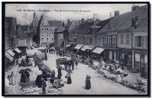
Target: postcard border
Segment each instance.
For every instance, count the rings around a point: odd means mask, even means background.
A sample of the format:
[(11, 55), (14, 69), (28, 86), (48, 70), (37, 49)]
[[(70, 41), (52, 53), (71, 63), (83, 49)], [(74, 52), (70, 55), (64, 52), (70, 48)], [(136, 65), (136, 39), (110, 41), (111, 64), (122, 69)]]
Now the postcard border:
[[(134, 2), (129, 1), (121, 2), (116, 2), (112, 1), (114, 2), (1, 2), (2, 4), (2, 39), (1, 37), (2, 41), (2, 96), (7, 97), (151, 97), (151, 7), (150, 2), (141, 2), (137, 1), (139, 2), (134, 1)], [(147, 93), (149, 94), (143, 95), (127, 95), (129, 94), (125, 95), (120, 94), (118, 95), (101, 95), (103, 94), (98, 95), (94, 95), (76, 94), (72, 95), (68, 94), (67, 96), (67, 94), (61, 95), (6, 95), (5, 92), (5, 69), (3, 68), (4, 64), (4, 60), (3, 57), (5, 57), (5, 49), (4, 51), (5, 46), (5, 42), (4, 37), (5, 37), (4, 32), (5, 28), (4, 26), (5, 22), (4, 24), (5, 16), (5, 5), (8, 4), (50, 4), (48, 3), (53, 4), (130, 4), (137, 3), (141, 4), (142, 3), (146, 3), (148, 6), (148, 25), (149, 23), (148, 28), (148, 89)]]

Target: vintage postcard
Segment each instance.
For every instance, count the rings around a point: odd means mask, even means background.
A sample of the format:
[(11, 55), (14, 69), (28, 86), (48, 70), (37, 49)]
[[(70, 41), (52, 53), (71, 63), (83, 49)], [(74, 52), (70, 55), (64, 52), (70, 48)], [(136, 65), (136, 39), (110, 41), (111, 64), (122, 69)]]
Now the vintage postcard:
[(11, 2), (2, 2), (2, 12), (3, 44), (2, 52), (3, 50), (3, 60), (2, 72), (3, 84), (2, 95), (5, 96), (150, 96), (150, 29), (150, 6), (149, 2), (75, 2)]

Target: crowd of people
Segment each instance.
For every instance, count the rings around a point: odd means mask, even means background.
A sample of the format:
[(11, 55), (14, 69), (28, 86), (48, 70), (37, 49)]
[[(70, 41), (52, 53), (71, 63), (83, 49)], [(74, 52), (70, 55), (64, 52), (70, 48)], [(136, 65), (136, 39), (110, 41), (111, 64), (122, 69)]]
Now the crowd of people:
[[(37, 75), (35, 80), (34, 78), (32, 81), (34, 81), (34, 85), (42, 89), (42, 94), (46, 94), (46, 89), (48, 84), (46, 83), (48, 82), (50, 83), (50, 87), (57, 89), (61, 88), (65, 85), (63, 84), (72, 84), (72, 80), (71, 76), (74, 70), (77, 69), (78, 63), (78, 57), (76, 55), (72, 54), (70, 58), (70, 59), (65, 60), (63, 64), (64, 65), (64, 69), (60, 63), (56, 65), (57, 71), (57, 72), (54, 70), (50, 70), (47, 65), (46, 66), (43, 62), (44, 60), (48, 61), (47, 52), (41, 52), (45, 55), (44, 56), (43, 58), (40, 57), (35, 53), (32, 57), (33, 60), (30, 59), (32, 58), (27, 55), (23, 55), (19, 57), (16, 61), (16, 66), (17, 64), (20, 69), (21, 67), (21, 70), (19, 72), (20, 81), (19, 85), (21, 86), (21, 90), (23, 90), (26, 85), (27, 84), (31, 81), (30, 78), (30, 73), (32, 72), (31, 67), (38, 67), (39, 71), (40, 69), (41, 74)], [(85, 84), (88, 84), (84, 87), (87, 89), (91, 89), (90, 76), (87, 76), (85, 82)], [(10, 85), (14, 85), (13, 81), (14, 79), (14, 72), (11, 73), (11, 74), (7, 76)], [(67, 72), (65, 73), (67, 74), (63, 77), (63, 71)], [(66, 82), (62, 81), (65, 80), (62, 78), (65, 78), (66, 80)]]

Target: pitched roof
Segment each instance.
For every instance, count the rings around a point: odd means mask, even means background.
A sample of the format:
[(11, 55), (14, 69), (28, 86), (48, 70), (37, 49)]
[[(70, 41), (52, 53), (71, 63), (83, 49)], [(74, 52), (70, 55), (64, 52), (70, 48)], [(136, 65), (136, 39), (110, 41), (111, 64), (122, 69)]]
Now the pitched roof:
[(58, 27), (58, 26), (62, 25), (62, 21), (54, 20), (48, 20), (49, 27), (50, 26), (54, 26)]
[[(129, 30), (138, 31), (147, 31), (148, 24), (147, 19), (148, 21), (148, 11), (147, 7), (141, 6), (143, 7), (141, 7), (138, 9), (137, 10), (125, 13), (119, 16), (113, 17), (108, 24), (107, 24), (98, 32), (101, 33), (102, 33), (114, 31), (122, 31), (126, 30), (125, 31)], [(133, 16), (138, 16), (138, 19), (137, 24), (138, 22), (137, 27), (135, 30), (131, 25), (132, 25), (132, 20)]]
[(79, 22), (72, 22), (71, 26), (70, 24), (69, 32), (74, 33), (84, 34), (88, 34), (92, 32), (91, 31), (93, 28), (97, 30), (97, 31), (102, 27), (108, 22), (108, 19), (103, 21), (98, 21), (98, 22), (94, 24), (94, 21), (92, 20), (86, 20), (82, 22), (77, 21)]
[(85, 21), (85, 22), (80, 23), (76, 28), (75, 32), (77, 33), (84, 34), (88, 34), (91, 30), (90, 26), (94, 23), (90, 22)]

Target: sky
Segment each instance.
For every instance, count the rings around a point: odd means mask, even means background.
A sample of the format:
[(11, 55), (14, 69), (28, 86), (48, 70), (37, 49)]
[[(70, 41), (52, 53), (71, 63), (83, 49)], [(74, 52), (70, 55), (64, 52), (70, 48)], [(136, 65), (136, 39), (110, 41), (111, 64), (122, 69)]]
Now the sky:
[(109, 17), (114, 15), (114, 11), (118, 10), (120, 13), (121, 14), (126, 12), (131, 11), (131, 7), (134, 5), (138, 5), (140, 6), (145, 4), (6, 4), (5, 7), (5, 15), (8, 17), (16, 17), (17, 19), (17, 23), (20, 24), (29, 24), (32, 20), (34, 11), (35, 13), (36, 11), (37, 16), (43, 15), (50, 20), (55, 20), (53, 19), (60, 20), (64, 20), (69, 19), (74, 20), (78, 20), (82, 18), (95, 18), (104, 19), (109, 18)]

